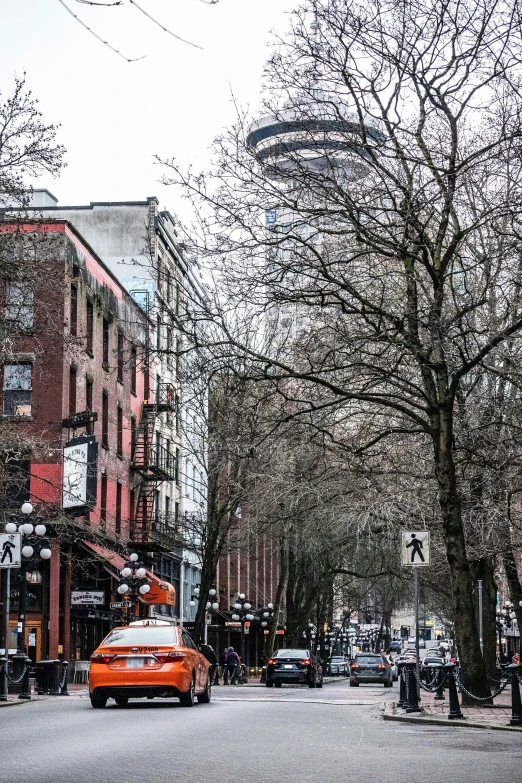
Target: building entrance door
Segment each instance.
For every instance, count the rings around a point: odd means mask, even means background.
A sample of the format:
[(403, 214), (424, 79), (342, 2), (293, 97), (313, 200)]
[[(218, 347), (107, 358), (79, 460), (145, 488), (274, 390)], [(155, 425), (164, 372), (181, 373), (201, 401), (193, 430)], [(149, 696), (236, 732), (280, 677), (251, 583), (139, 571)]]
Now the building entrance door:
[[(26, 620), (25, 631), (25, 642), (27, 653), (33, 664), (42, 659), (41, 658), (42, 632), (42, 624), (40, 620), (34, 621)], [(9, 620), (10, 633), (9, 650), (16, 650), (18, 621)]]

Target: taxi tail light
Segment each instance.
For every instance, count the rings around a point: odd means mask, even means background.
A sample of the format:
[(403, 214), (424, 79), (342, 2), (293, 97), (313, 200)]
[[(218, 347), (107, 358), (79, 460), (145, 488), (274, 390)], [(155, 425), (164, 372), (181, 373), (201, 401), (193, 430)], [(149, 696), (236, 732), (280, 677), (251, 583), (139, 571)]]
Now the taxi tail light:
[(117, 656), (110, 654), (105, 654), (95, 653), (91, 655), (90, 660), (91, 663), (97, 663), (108, 664)]
[(155, 656), (157, 660), (161, 663), (168, 663), (172, 662), (179, 661), (185, 658), (185, 654), (180, 651), (172, 651), (167, 653), (156, 653)]

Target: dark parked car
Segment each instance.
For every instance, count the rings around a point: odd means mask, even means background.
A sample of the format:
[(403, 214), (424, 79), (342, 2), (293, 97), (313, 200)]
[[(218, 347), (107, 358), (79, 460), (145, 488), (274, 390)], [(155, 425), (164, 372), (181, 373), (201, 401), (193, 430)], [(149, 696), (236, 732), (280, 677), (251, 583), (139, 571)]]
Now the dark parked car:
[(349, 666), (348, 662), (344, 656), (332, 656), (329, 668), (331, 675), (342, 675), (347, 676), (349, 671)]
[(323, 675), (322, 668), (312, 652), (306, 649), (289, 649), (277, 649), (267, 663), (266, 676), (266, 687), (281, 687), (283, 683), (290, 683), (307, 684), (311, 688), (322, 688), (323, 682)]
[(384, 655), (376, 653), (361, 653), (355, 657), (350, 670), (350, 686), (359, 686), (360, 683), (379, 683), (384, 685), (384, 687), (392, 687), (393, 682), (392, 670)]

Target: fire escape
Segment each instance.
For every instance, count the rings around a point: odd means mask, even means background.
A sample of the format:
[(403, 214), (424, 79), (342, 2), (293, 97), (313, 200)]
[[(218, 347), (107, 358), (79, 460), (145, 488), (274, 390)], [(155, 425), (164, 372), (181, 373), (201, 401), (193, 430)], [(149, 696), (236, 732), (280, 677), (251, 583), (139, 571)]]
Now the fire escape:
[(163, 481), (171, 481), (175, 479), (177, 470), (175, 453), (165, 446), (160, 433), (155, 427), (158, 416), (163, 413), (173, 414), (175, 404), (175, 396), (172, 384), (166, 383), (159, 383), (156, 388), (153, 403), (148, 400), (143, 402), (139, 423), (133, 434), (133, 452), (131, 466), (141, 477), (137, 495), (133, 521), (131, 525), (130, 538), (134, 545), (141, 545), (149, 550), (160, 549), (172, 549), (175, 542), (174, 530), (155, 518), (155, 502), (156, 490)]

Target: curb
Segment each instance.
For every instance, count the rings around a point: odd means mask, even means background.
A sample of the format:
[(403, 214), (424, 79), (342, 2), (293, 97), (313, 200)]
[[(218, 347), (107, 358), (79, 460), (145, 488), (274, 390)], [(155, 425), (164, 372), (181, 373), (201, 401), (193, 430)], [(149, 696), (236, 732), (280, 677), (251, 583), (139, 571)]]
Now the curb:
[(0, 702), (0, 708), (5, 707), (19, 706), (25, 704), (29, 703), (33, 700), (28, 700), (23, 699), (25, 700), (10, 701)]
[(518, 727), (506, 725), (493, 724), (480, 721), (473, 721), (468, 719), (462, 720), (453, 720), (430, 717), (407, 715), (397, 715), (395, 711), (396, 707), (396, 702), (385, 702), (382, 715), (383, 720), (418, 724), (444, 726), (451, 728), (455, 727), (474, 728), (501, 731), (508, 731), (522, 733), (522, 727)]

